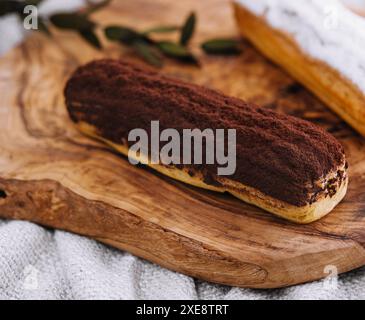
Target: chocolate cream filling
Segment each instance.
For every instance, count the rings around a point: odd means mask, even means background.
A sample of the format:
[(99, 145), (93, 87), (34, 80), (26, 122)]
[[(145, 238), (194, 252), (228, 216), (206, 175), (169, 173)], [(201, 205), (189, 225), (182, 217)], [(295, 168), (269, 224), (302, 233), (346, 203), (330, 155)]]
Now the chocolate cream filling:
[[(180, 132), (184, 129), (236, 129), (237, 139), (237, 166), (234, 175), (225, 177), (254, 188), (269, 196), (296, 206), (303, 206), (317, 201), (320, 197), (333, 195), (345, 178), (345, 160), (344, 149), (334, 137), (312, 123), (287, 115), (274, 112), (206, 88), (163, 76), (149, 69), (117, 60), (99, 60), (78, 68), (68, 82), (65, 89), (66, 104), (71, 118), (74, 122), (85, 122), (97, 128), (99, 134), (104, 138), (118, 144), (124, 144), (131, 129), (140, 128), (150, 132), (151, 120), (160, 120), (160, 129), (175, 128)], [(182, 165), (193, 176), (197, 173), (201, 174), (207, 184), (219, 185), (217, 174), (217, 165), (193, 165)]]

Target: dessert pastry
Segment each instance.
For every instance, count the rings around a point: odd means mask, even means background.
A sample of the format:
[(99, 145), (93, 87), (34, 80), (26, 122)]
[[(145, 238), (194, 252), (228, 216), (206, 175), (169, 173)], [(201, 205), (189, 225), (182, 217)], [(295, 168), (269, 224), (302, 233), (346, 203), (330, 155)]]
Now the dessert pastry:
[[(163, 174), (192, 185), (220, 192), (228, 192), (240, 199), (289, 220), (300, 223), (306, 223), (319, 219), (331, 211), (345, 196), (348, 182), (346, 161), (343, 148), (334, 137), (315, 125), (303, 120), (256, 106), (209, 89), (163, 76), (151, 70), (118, 60), (97, 60), (77, 69), (68, 82), (65, 89), (65, 100), (70, 117), (78, 128), (84, 133), (102, 141), (126, 156), (131, 146), (128, 136), (132, 129), (140, 128), (151, 134), (151, 121), (159, 121), (161, 129), (174, 128), (180, 133), (185, 129), (236, 129), (236, 171), (229, 176), (217, 175), (217, 164), (195, 164), (167, 165), (150, 161), (148, 165)], [(144, 154), (145, 158), (150, 158), (152, 154)]]
[(365, 136), (365, 19), (356, 14), (342, 4), (341, 0), (254, 0), (235, 0), (234, 5), (236, 18), (241, 31), (262, 53), (282, 67), (315, 94), (343, 119), (361, 134)]

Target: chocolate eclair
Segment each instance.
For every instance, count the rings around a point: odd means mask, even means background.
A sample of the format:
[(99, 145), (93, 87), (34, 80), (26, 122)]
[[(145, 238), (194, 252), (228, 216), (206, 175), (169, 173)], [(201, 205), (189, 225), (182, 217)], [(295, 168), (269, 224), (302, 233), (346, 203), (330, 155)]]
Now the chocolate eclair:
[[(307, 223), (317, 220), (331, 211), (345, 196), (348, 184), (347, 165), (343, 147), (334, 137), (312, 123), (257, 106), (204, 87), (187, 83), (161, 75), (152, 70), (122, 61), (110, 59), (94, 61), (78, 68), (68, 81), (65, 90), (65, 98), (68, 111), (72, 120), (83, 133), (104, 142), (124, 155), (128, 155), (131, 144), (128, 140), (129, 133), (138, 127), (151, 134), (151, 121), (158, 120), (161, 129), (173, 128), (180, 132), (186, 129), (236, 129), (236, 169), (234, 173), (225, 176), (217, 174), (217, 164), (166, 164), (147, 162), (150, 167), (168, 176), (192, 185), (220, 192), (227, 192), (246, 202), (257, 206), (279, 216), (298, 223)], [(146, 159), (152, 155), (146, 154)]]

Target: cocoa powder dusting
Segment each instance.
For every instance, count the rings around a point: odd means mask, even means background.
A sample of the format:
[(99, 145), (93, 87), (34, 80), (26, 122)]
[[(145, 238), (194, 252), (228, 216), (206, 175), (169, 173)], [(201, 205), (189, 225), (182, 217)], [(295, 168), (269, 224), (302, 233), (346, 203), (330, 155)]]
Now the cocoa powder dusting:
[[(237, 129), (237, 168), (235, 174), (228, 178), (255, 188), (272, 197), (297, 206), (303, 206), (311, 201), (311, 194), (320, 191), (314, 183), (344, 163), (344, 151), (341, 145), (334, 137), (315, 125), (303, 120), (256, 106), (209, 89), (166, 77), (148, 69), (118, 60), (99, 60), (80, 67), (69, 80), (65, 90), (66, 104), (73, 122), (84, 121), (98, 128), (103, 137), (120, 144), (127, 139), (129, 131), (136, 128), (141, 128), (149, 132), (152, 119), (160, 121), (160, 130), (173, 127), (180, 132), (184, 129)], [(217, 165), (187, 165), (189, 172), (200, 171), (210, 184), (217, 184)]]

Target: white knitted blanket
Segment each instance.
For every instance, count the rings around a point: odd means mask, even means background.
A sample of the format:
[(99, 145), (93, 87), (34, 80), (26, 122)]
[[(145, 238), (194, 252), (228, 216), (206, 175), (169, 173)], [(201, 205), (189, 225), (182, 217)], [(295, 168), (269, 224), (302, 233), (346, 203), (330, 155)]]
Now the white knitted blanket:
[(340, 276), (338, 281), (321, 281), (283, 289), (269, 290), (261, 290), (243, 289), (212, 284), (196, 280), (190, 277), (174, 272), (165, 269), (129, 254), (106, 246), (92, 240), (65, 232), (49, 230), (28, 222), (0, 220), (0, 299), (184, 299), (365, 299), (365, 268)]
[[(204, 282), (167, 270), (127, 253), (106, 246), (89, 239), (65, 232), (49, 230), (28, 222), (0, 220), (0, 299), (365, 299), (365, 268), (348, 273), (330, 281), (325, 280), (283, 289), (269, 290), (259, 290), (245, 289), (216, 285)], [(12, 16), (0, 20), (0, 55), (21, 39), (23, 32)], [(45, 3), (43, 10), (50, 10), (79, 5), (81, 1), (69, 0), (50, 0)]]

